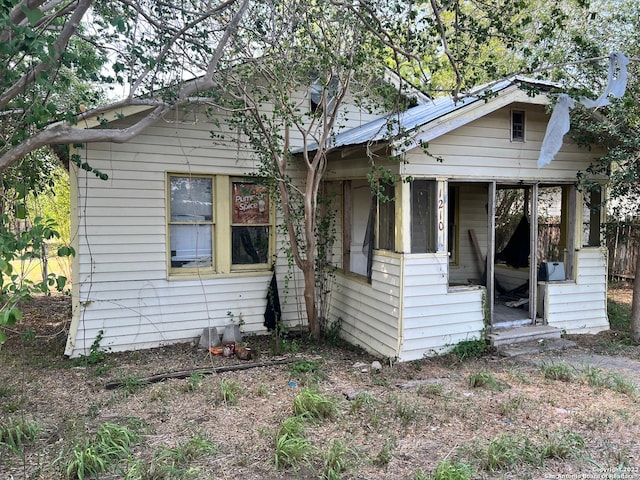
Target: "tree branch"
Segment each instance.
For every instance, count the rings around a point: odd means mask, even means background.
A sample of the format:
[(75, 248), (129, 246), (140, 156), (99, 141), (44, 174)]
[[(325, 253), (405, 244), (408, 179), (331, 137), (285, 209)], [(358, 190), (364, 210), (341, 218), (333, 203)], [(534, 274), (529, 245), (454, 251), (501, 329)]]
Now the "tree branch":
[(34, 82), (38, 75), (51, 68), (58, 63), (71, 38), (76, 32), (82, 19), (93, 3), (93, 0), (78, 0), (78, 5), (64, 27), (53, 47), (54, 55), (46, 61), (41, 61), (36, 67), (25, 74), (15, 83), (0, 95), (0, 110), (4, 109), (8, 103), (24, 90), (26, 86)]

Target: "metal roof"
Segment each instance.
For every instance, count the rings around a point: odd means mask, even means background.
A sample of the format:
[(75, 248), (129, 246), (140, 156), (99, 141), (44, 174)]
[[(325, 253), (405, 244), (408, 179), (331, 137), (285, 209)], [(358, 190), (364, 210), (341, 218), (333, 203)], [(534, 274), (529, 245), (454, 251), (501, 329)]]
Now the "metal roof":
[[(330, 138), (328, 147), (332, 149), (349, 146), (353, 146), (392, 140), (402, 132), (409, 132), (462, 108), (476, 102), (484, 102), (488, 95), (496, 94), (512, 85), (519, 83), (524, 83), (545, 89), (558, 85), (548, 82), (520, 77), (514, 77), (475, 90), (473, 94), (454, 101), (453, 97), (441, 97), (411, 108), (399, 114), (386, 116), (363, 125), (340, 133)], [(310, 143), (307, 151), (313, 151), (317, 149), (317, 143)], [(303, 149), (297, 149), (292, 153), (301, 153)]]

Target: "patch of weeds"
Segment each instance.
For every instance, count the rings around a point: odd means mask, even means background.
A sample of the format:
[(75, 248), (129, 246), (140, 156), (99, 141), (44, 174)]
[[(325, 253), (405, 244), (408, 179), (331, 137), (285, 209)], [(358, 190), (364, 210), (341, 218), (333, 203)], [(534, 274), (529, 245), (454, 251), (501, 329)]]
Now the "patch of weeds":
[(381, 376), (377, 375), (372, 375), (372, 381), (373, 385), (377, 386), (388, 387), (390, 386), (390, 382), (385, 378)]
[(127, 397), (134, 394), (143, 388), (145, 383), (143, 378), (136, 374), (127, 374), (124, 378), (120, 380), (120, 384), (119, 391), (123, 397)]
[(628, 332), (630, 328), (631, 310), (631, 306), (626, 304), (617, 302), (612, 300), (607, 300), (607, 310), (610, 326), (611, 329), (625, 332)]
[(82, 444), (76, 444), (71, 450), (66, 464), (65, 473), (67, 478), (83, 480), (84, 478), (97, 477), (101, 474), (114, 470), (122, 460), (131, 456), (131, 447), (140, 440), (139, 435), (127, 427), (111, 423), (104, 423), (99, 426), (95, 436), (92, 440), (87, 440)]
[(587, 384), (595, 388), (606, 388), (619, 393), (626, 395), (632, 399), (635, 399), (637, 395), (637, 387), (633, 381), (618, 373), (609, 373), (599, 368), (591, 366), (588, 366), (582, 370), (582, 374)]
[(15, 419), (10, 417), (4, 421), (0, 421), (0, 449), (6, 449), (15, 454), (24, 457), (24, 450), (26, 446), (33, 445), (38, 438), (42, 427), (37, 422), (21, 418)]
[(294, 415), (304, 415), (314, 419), (334, 418), (338, 412), (336, 399), (332, 397), (324, 396), (314, 389), (305, 388), (298, 393), (293, 401), (293, 411)]
[(416, 393), (419, 396), (431, 398), (439, 397), (443, 396), (444, 392), (444, 388), (441, 384), (433, 383), (435, 384), (421, 385), (417, 388)]
[(626, 395), (632, 399), (635, 399), (637, 395), (637, 388), (633, 381), (623, 376), (618, 373), (614, 373), (609, 376), (607, 384), (608, 388), (616, 392)]
[(95, 365), (100, 363), (104, 361), (106, 353), (101, 347), (100, 344), (104, 337), (104, 331), (100, 330), (97, 334), (95, 339), (91, 345), (89, 351), (89, 355), (80, 355), (71, 361), (72, 365), (77, 367), (82, 366)]
[(520, 409), (524, 405), (525, 401), (525, 397), (521, 395), (510, 397), (499, 404), (499, 411), (501, 415), (505, 416), (509, 416), (513, 414)]
[(397, 397), (393, 397), (394, 414), (400, 421), (402, 427), (406, 427), (410, 424), (414, 422), (419, 417), (420, 411), (419, 407), (416, 403), (412, 403), (401, 399)]
[(188, 377), (185, 385), (184, 386), (184, 392), (193, 392), (199, 390), (202, 384), (203, 379), (205, 375), (200, 372), (195, 372)]
[(351, 403), (350, 410), (351, 413), (361, 410), (366, 406), (370, 406), (374, 405), (377, 401), (375, 397), (372, 393), (368, 392), (359, 392), (354, 398)]
[(294, 416), (286, 419), (282, 423), (276, 438), (274, 456), (274, 461), (276, 470), (290, 468), (297, 468), (302, 462), (307, 463), (316, 450), (307, 438), (303, 436), (305, 425), (305, 419), (301, 416)]
[(87, 416), (92, 419), (96, 419), (100, 412), (100, 407), (97, 403), (92, 403), (88, 406), (87, 411)]
[(306, 420), (304, 416), (293, 416), (285, 419), (282, 423), (278, 432), (278, 436), (288, 435), (289, 436), (301, 436), (304, 432), (306, 425)]
[(257, 390), (257, 395), (261, 397), (265, 397), (269, 395), (269, 388), (265, 383), (261, 382), (258, 387)]
[(231, 405), (236, 405), (238, 401), (238, 395), (243, 392), (243, 388), (236, 382), (232, 380), (222, 379), (219, 390), (221, 401), (226, 404)]
[(545, 379), (558, 381), (571, 382), (574, 378), (574, 368), (569, 365), (564, 363), (559, 363), (555, 364), (545, 364), (540, 367), (543, 375)]
[(480, 357), (486, 353), (488, 349), (487, 342), (483, 339), (471, 339), (469, 340), (464, 340), (456, 344), (452, 349), (450, 353), (456, 356), (459, 361), (463, 361)]
[(472, 467), (465, 463), (457, 461), (444, 460), (439, 462), (433, 475), (432, 480), (468, 480), (472, 479), (474, 475), (474, 471)]
[(87, 441), (83, 446), (77, 445), (70, 452), (70, 458), (67, 462), (65, 473), (67, 479), (76, 479), (83, 480), (84, 478), (97, 477), (101, 474), (107, 472), (112, 466), (107, 459), (103, 457), (97, 445), (92, 445)]
[(480, 371), (472, 373), (469, 377), (469, 386), (472, 388), (478, 388), (485, 387), (491, 390), (501, 390), (503, 387), (495, 378), (491, 373), (485, 370)]
[(134, 462), (129, 467), (129, 473), (126, 479), (134, 480), (150, 480), (171, 479), (178, 478), (183, 480), (201, 478), (198, 468), (193, 468), (189, 467), (190, 463), (205, 456), (214, 456), (217, 454), (219, 447), (211, 441), (200, 436), (195, 436), (179, 443), (173, 448), (161, 446), (155, 453), (151, 462), (143, 464), (138, 461)]
[(324, 326), (323, 337), (326, 343), (331, 346), (340, 346), (342, 341), (340, 332), (342, 327), (341, 322), (342, 318), (338, 318), (337, 320), (331, 323)]
[[(13, 388), (12, 387), (0, 384), (0, 398), (7, 398), (12, 396), (14, 392)], [(4, 379), (3, 382), (5, 381)]]
[(3, 413), (11, 414), (19, 411), (25, 403), (23, 399), (18, 399), (20, 400), (11, 401), (4, 404), (2, 408)]
[(319, 360), (303, 360), (292, 363), (290, 367), (291, 372), (299, 379), (301, 383), (307, 384), (317, 384), (325, 378), (325, 376), (320, 367), (323, 361)]
[(395, 436), (390, 436), (386, 441), (374, 460), (374, 463), (379, 466), (385, 466), (389, 464), (393, 457), (394, 450), (396, 449), (397, 443)]
[(182, 442), (179, 442), (174, 448), (162, 447), (160, 451), (159, 458), (163, 461), (168, 461), (172, 463), (184, 466), (196, 459), (206, 456), (215, 456), (218, 451), (218, 446), (211, 441), (200, 436), (194, 436)]
[(321, 480), (340, 480), (342, 474), (347, 470), (350, 459), (354, 454), (352, 450), (347, 447), (345, 443), (338, 439), (332, 439), (329, 445), (328, 451), (323, 455), (324, 461), (323, 470), (321, 476)]
[(486, 448), (479, 452), (480, 464), (482, 469), (492, 472), (499, 470), (504, 470), (515, 465), (522, 464), (534, 464), (539, 462), (540, 458), (540, 452), (538, 448), (528, 437), (521, 435), (502, 434), (492, 439), (489, 443)]
[(592, 366), (588, 366), (582, 370), (582, 374), (588, 385), (594, 388), (601, 388), (606, 387), (607, 383), (607, 376), (603, 370), (599, 368)]
[(541, 448), (541, 461), (548, 458), (561, 459), (569, 458), (576, 456), (585, 449), (586, 445), (584, 439), (579, 435), (567, 430), (558, 430), (546, 434), (545, 440)]
[(421, 467), (418, 467), (418, 468), (415, 472), (412, 478), (412, 480), (429, 480), (430, 478), (424, 471)]

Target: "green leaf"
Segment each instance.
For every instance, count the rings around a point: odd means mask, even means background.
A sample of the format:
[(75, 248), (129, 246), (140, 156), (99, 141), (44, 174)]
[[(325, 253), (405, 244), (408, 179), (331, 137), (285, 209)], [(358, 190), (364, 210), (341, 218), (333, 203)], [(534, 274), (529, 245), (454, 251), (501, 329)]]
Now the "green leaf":
[(18, 219), (26, 219), (27, 215), (26, 205), (22, 204), (17, 204), (16, 206), (16, 210), (15, 214)]
[(35, 26), (39, 20), (43, 18), (43, 14), (41, 10), (37, 9), (29, 9), (26, 5), (22, 5), (22, 11), (26, 16), (31, 26)]
[(56, 277), (56, 288), (58, 291), (62, 291), (66, 285), (67, 279), (65, 276), (60, 275)]
[(28, 193), (26, 185), (22, 183), (16, 183), (14, 187), (18, 195), (18, 199), (24, 199)]
[(0, 344), (2, 344), (6, 342), (7, 338), (5, 333), (1, 330), (0, 331)]
[(57, 253), (59, 257), (74, 256), (75, 256), (75, 251), (72, 247), (66, 246), (61, 246), (60, 248), (59, 246)]

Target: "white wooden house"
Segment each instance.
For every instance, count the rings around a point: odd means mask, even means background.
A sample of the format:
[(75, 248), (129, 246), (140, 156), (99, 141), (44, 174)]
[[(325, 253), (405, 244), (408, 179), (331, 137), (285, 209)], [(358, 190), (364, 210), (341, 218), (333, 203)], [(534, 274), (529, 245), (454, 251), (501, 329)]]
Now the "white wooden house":
[[(549, 325), (570, 333), (596, 332), (608, 328), (606, 309), (606, 252), (600, 245), (599, 214), (584, 207), (589, 200), (595, 204), (601, 192), (581, 192), (576, 186), (576, 174), (587, 167), (597, 154), (568, 140), (552, 163), (541, 170), (535, 166), (548, 118), (546, 95), (527, 95), (514, 80), (495, 85), (488, 97), (470, 97), (455, 104), (451, 99), (435, 100), (406, 111), (400, 122), (409, 135), (398, 141), (386, 136), (385, 120), (353, 110), (346, 129), (335, 136), (325, 188), (334, 194), (338, 237), (331, 261), (337, 268), (329, 306), (330, 321), (340, 321), (343, 338), (379, 356), (407, 361), (443, 352), (461, 340), (477, 338), (502, 325)], [(126, 350), (194, 340), (204, 327), (224, 325), (242, 318), (245, 333), (266, 333), (263, 321), (272, 260), (283, 240), (276, 238), (274, 209), (250, 176), (258, 166), (251, 153), (232, 142), (211, 142), (213, 124), (195, 110), (175, 121), (165, 119), (125, 144), (91, 144), (78, 151), (84, 161), (110, 175), (105, 183), (86, 171), (72, 168), (73, 217), (77, 255), (74, 260), (73, 319), (65, 354), (73, 356), (87, 352), (101, 330), (103, 349)], [(521, 255), (526, 260), (516, 267), (496, 260), (496, 206), (505, 192), (520, 192), (528, 228)], [(561, 235), (552, 255), (538, 253), (538, 211), (546, 191), (553, 191), (557, 202)], [(304, 303), (300, 295), (302, 277), (291, 271), (287, 292), (282, 292), (283, 319), (290, 324), (304, 323)], [(373, 202), (367, 178), (371, 159), (395, 172), (400, 181), (385, 187), (393, 201)], [(288, 267), (281, 253), (275, 266), (282, 288)], [(364, 242), (371, 210), (375, 213), (371, 249)], [(137, 112), (118, 112), (114, 125), (128, 124)]]

